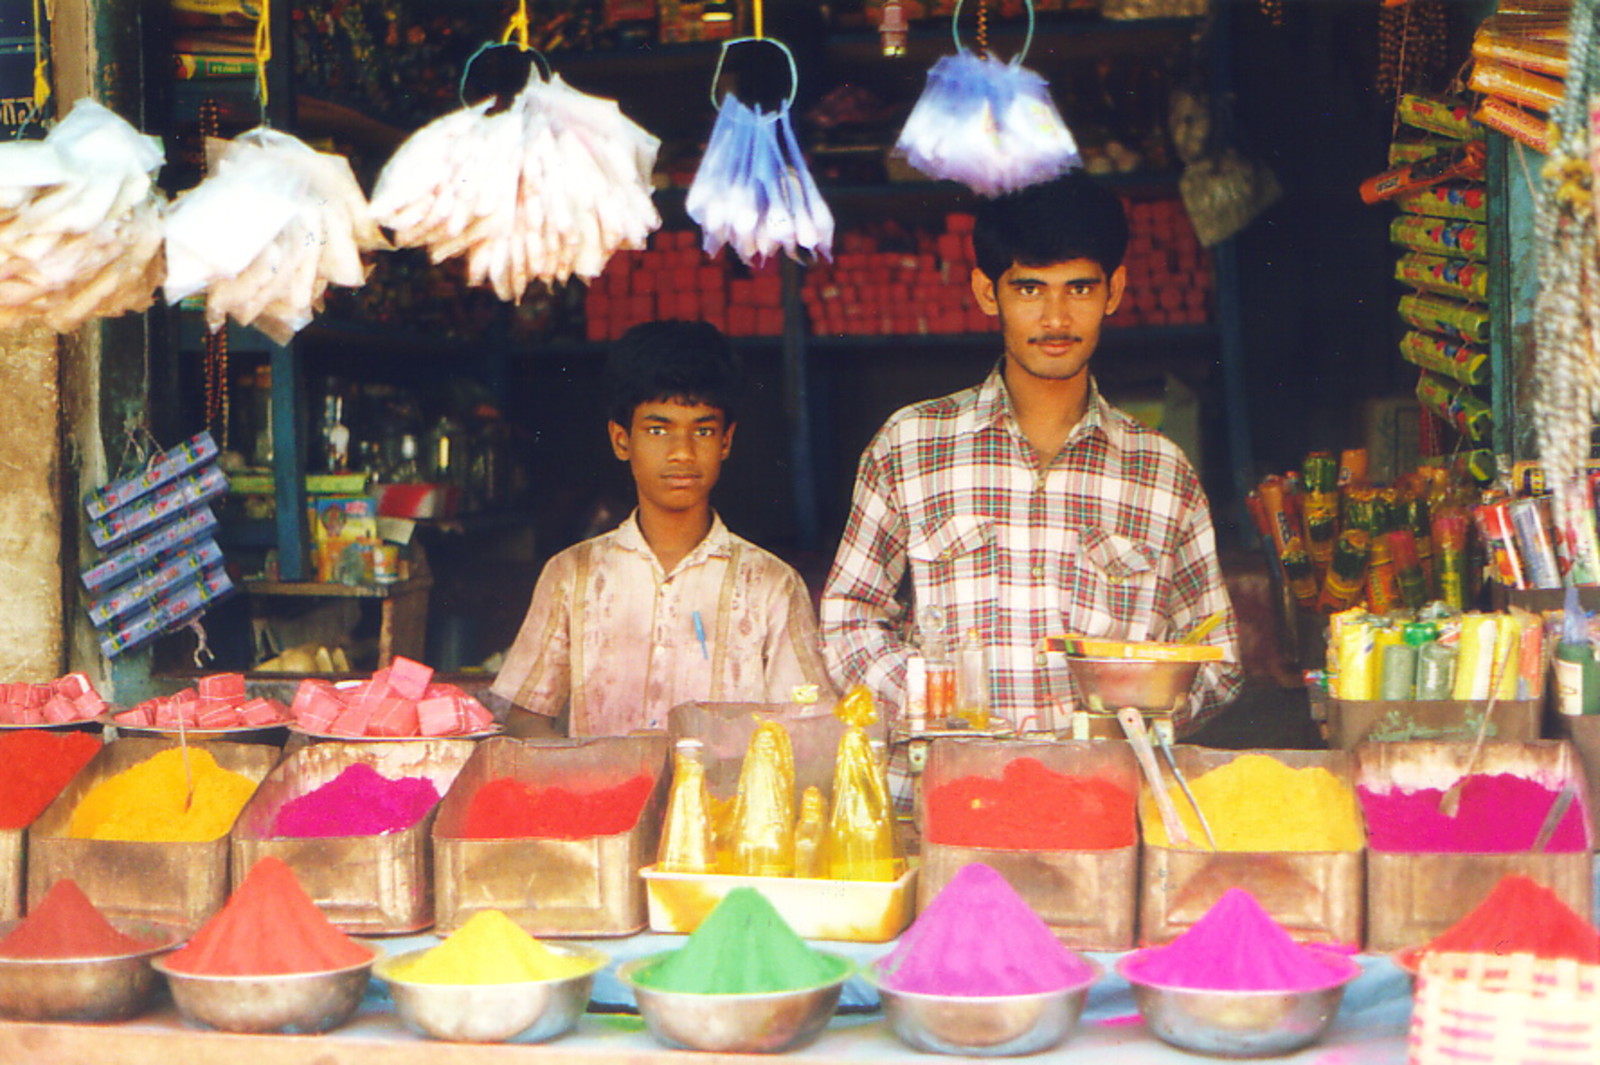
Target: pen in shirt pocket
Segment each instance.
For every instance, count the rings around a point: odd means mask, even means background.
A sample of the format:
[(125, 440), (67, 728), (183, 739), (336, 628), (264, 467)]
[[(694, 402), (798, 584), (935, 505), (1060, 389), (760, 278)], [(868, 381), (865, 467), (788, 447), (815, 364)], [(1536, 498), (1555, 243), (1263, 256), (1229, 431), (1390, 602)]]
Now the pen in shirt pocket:
[(706, 634), (701, 613), (697, 609), (692, 615), (693, 629), (704, 659), (709, 659), (709, 653)]

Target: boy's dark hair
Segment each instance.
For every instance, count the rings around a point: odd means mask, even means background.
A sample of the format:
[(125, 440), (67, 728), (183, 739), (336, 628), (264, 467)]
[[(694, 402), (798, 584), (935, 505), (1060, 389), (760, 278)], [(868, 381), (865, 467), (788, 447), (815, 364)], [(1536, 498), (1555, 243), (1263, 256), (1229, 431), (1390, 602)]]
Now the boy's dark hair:
[(1015, 263), (1037, 268), (1078, 258), (1096, 261), (1108, 275), (1121, 265), (1128, 242), (1128, 222), (1122, 202), (1114, 193), (1079, 169), (1060, 177), (982, 202), (975, 211), (973, 242), (977, 267), (994, 283)]
[(664, 320), (642, 323), (631, 328), (611, 346), (606, 365), (609, 420), (630, 428), (635, 410), (640, 404), (658, 401), (677, 401), (703, 404), (721, 411), (727, 424), (736, 423), (736, 405), (742, 385), (742, 370), (739, 358), (727, 338), (714, 325), (701, 321)]

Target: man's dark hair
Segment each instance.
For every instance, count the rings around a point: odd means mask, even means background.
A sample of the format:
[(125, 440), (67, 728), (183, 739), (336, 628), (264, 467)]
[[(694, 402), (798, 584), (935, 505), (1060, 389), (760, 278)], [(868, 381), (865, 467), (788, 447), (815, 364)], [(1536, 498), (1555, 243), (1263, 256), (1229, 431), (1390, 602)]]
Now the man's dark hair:
[(1128, 243), (1128, 224), (1123, 204), (1114, 193), (1079, 169), (1060, 177), (982, 202), (975, 212), (973, 239), (977, 267), (994, 283), (1014, 264), (1039, 267), (1076, 259), (1089, 259), (1099, 264), (1109, 276), (1121, 263)]
[(643, 403), (666, 401), (703, 404), (721, 411), (727, 424), (734, 424), (742, 379), (740, 360), (726, 337), (714, 325), (701, 321), (665, 320), (637, 324), (611, 345), (606, 367), (609, 419), (625, 427), (631, 426), (634, 411)]

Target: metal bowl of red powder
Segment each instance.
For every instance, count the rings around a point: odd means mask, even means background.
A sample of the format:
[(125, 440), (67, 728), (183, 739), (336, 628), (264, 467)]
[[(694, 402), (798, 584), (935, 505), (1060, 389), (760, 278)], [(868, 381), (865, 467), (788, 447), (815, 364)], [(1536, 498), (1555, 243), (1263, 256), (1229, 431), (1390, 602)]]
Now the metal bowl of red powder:
[(834, 962), (838, 975), (827, 983), (785, 991), (741, 993), (698, 993), (666, 990), (639, 983), (634, 976), (663, 960), (663, 953), (623, 962), (617, 969), (617, 977), (634, 992), (640, 1013), (653, 1036), (668, 1045), (701, 1051), (728, 1053), (776, 1053), (799, 1047), (815, 1039), (826, 1027), (835, 1012), (844, 982), (855, 972), (855, 964), (842, 955), (818, 951)]
[(924, 1052), (969, 1056), (1007, 1056), (1033, 1054), (1053, 1047), (1067, 1037), (1079, 1021), (1090, 986), (1100, 977), (1103, 969), (1088, 959), (1082, 959), (1088, 971), (1082, 981), (1057, 990), (1025, 994), (986, 996), (958, 996), (899, 991), (884, 987), (873, 968), (864, 973), (878, 991), (884, 1012), (895, 1036), (912, 1048)]
[(1338, 981), (1328, 986), (1304, 990), (1208, 990), (1152, 984), (1139, 981), (1127, 967), (1132, 955), (1119, 962), (1118, 971), (1129, 981), (1139, 1011), (1150, 1033), (1165, 1042), (1191, 1052), (1228, 1057), (1263, 1057), (1289, 1054), (1310, 1045), (1325, 1035), (1337, 1014), (1347, 984), (1362, 972), (1359, 964), (1352, 959), (1340, 958)]
[(177, 1011), (188, 1022), (226, 1032), (302, 1034), (323, 1033), (344, 1024), (356, 1011), (367, 988), (373, 966), (382, 953), (374, 946), (372, 957), (363, 962), (334, 970), (258, 975), (207, 975), (174, 970), (158, 958), (151, 965), (166, 976)]
[(425, 949), (394, 956), (379, 963), (375, 974), (387, 984), (399, 1015), (406, 1024), (430, 1038), (458, 1042), (499, 1042), (515, 1039), (522, 1043), (549, 1040), (570, 1030), (585, 1011), (589, 1002), (595, 974), (610, 962), (606, 953), (591, 948), (550, 944), (548, 950), (585, 961), (590, 966), (586, 972), (554, 979), (491, 983), (451, 984), (397, 980), (390, 974), (428, 953)]
[[(8, 1020), (113, 1022), (135, 1017), (150, 1007), (160, 981), (152, 967), (152, 959), (180, 945), (187, 933), (176, 927), (147, 921), (114, 919), (109, 922), (118, 932), (149, 945), (143, 949), (110, 955), (61, 958), (0, 957), (0, 1017)], [(0, 939), (5, 937), (22, 921), (0, 922)]]

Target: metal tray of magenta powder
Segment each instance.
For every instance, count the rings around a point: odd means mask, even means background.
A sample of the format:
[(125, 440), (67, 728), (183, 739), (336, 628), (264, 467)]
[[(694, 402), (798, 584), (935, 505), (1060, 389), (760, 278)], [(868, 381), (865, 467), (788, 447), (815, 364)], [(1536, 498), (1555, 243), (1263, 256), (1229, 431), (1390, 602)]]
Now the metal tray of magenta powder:
[(259, 859), (271, 855), (292, 867), (303, 887), (334, 925), (349, 934), (398, 934), (422, 930), (434, 924), (433, 885), (430, 880), (432, 828), (438, 805), (412, 825), (385, 834), (310, 838), (276, 837), (274, 827), (281, 809), (288, 803), (330, 783), (355, 764), (364, 764), (391, 781), (414, 776), (430, 779), (442, 801), (474, 750), (473, 740), (438, 738), (377, 743), (331, 742), (308, 745), (294, 752), (269, 776), (243, 810), (233, 832), (230, 859), (233, 881), (238, 884)]

